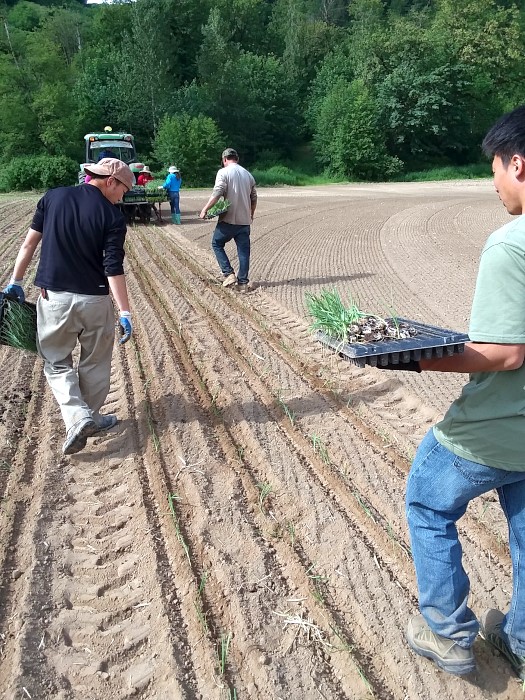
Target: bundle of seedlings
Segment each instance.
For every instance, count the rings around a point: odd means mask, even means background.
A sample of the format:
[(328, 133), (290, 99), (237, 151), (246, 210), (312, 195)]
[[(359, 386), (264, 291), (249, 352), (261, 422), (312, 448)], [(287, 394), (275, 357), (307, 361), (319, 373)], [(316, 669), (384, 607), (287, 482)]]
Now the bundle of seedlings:
[(340, 341), (351, 343), (373, 343), (413, 337), (417, 334), (416, 329), (408, 323), (399, 321), (396, 317), (386, 318), (360, 310), (353, 298), (349, 298), (349, 305), (345, 306), (337, 290), (324, 290), (318, 295), (306, 293), (307, 306), (309, 313), (314, 319), (311, 329), (320, 331)]
[(0, 344), (37, 353), (36, 340), (37, 336), (36, 305), (28, 302), (24, 302), (20, 303), (17, 299), (4, 293), (0, 293)]
[(213, 218), (227, 211), (230, 205), (229, 200), (221, 198), (217, 203), (208, 209), (206, 214), (206, 218), (209, 219)]
[(153, 203), (161, 203), (169, 199), (167, 191), (163, 189), (149, 187), (145, 189), (145, 198), (148, 202)]

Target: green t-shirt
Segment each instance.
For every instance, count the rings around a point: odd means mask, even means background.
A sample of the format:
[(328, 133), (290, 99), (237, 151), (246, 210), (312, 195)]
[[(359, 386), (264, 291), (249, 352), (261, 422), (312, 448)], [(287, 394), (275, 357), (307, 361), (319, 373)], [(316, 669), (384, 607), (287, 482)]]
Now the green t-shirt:
[[(511, 371), (473, 373), (458, 399), (452, 404), (442, 421), (433, 428), (437, 440), (454, 454), (484, 465), (511, 471), (525, 471), (525, 363), (521, 368)], [(521, 216), (490, 235), (482, 252), (472, 308), (469, 335), (472, 342), (507, 344), (525, 344), (525, 216)]]

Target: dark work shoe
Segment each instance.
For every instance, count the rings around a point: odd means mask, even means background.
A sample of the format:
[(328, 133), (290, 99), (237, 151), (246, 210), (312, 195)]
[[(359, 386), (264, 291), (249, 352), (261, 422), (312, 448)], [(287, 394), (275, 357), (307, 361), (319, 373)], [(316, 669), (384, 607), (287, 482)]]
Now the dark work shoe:
[(236, 275), (233, 273), (231, 273), (224, 278), (222, 285), (223, 287), (227, 287), (232, 285), (236, 283), (237, 281)]
[(96, 420), (96, 429), (94, 432), (94, 434), (102, 431), (109, 430), (117, 424), (118, 420), (116, 414), (107, 414), (105, 415), (100, 415)]
[(86, 446), (87, 438), (94, 434), (97, 428), (95, 421), (91, 418), (86, 417), (78, 422), (68, 430), (62, 449), (63, 455), (69, 455), (74, 454), (80, 451)]
[(502, 624), (503, 624), (504, 614), (498, 610), (490, 609), (483, 614), (480, 623), (480, 631), (481, 635), (487, 642), (501, 653), (508, 661), (519, 678), (525, 681), (525, 657), (514, 654), (503, 637)]
[(247, 293), (249, 292), (251, 288), (249, 287), (248, 283), (242, 284), (238, 283), (236, 288), (238, 292), (242, 294)]
[(426, 623), (422, 615), (418, 615), (411, 618), (409, 622), (406, 635), (409, 646), (418, 654), (435, 661), (442, 670), (455, 675), (464, 675), (474, 671), (476, 666), (473, 652), (471, 648), (462, 648), (453, 640), (441, 636), (433, 632)]

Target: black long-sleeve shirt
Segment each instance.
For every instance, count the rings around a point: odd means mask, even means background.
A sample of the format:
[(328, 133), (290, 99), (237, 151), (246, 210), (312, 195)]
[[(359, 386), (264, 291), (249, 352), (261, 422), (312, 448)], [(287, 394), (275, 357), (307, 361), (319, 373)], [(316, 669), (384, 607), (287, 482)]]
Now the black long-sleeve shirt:
[(89, 184), (77, 186), (56, 188), (48, 191), (38, 202), (31, 227), (42, 234), (40, 259), (34, 285), (53, 291), (62, 291), (90, 295), (104, 295), (109, 293), (108, 276), (123, 275), (124, 246), (126, 231), (125, 218), (118, 208), (107, 200), (99, 189)]

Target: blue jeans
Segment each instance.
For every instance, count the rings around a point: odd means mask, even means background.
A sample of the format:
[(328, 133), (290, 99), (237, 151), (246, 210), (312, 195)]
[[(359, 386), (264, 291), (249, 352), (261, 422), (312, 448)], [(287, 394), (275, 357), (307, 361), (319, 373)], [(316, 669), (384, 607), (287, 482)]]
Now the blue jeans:
[(420, 609), (429, 627), (437, 634), (455, 640), (460, 647), (468, 648), (473, 644), (479, 628), (478, 620), (468, 606), (469, 579), (462, 565), (462, 548), (458, 538), (456, 523), (465, 513), (470, 499), (496, 488), (500, 503), (508, 522), (510, 549), (513, 567), (513, 591), (511, 603), (502, 626), (504, 636), (512, 652), (525, 657), (525, 578), (523, 556), (525, 557), (525, 472), (508, 471), (485, 466), (457, 456), (441, 445), (430, 430), (419, 446), (408, 478), (406, 499), (407, 517), (418, 584)]
[(225, 245), (233, 239), (236, 245), (239, 263), (239, 269), (237, 277), (238, 284), (247, 284), (249, 280), (248, 278), (250, 259), (250, 225), (236, 225), (223, 222), (219, 222), (216, 226), (212, 239), (212, 248), (214, 252), (222, 273), (226, 276), (234, 272), (229, 259), (225, 251)]
[(180, 214), (179, 202), (180, 198), (180, 194), (179, 192), (175, 192), (169, 191), (170, 203), (171, 212), (172, 214), (177, 213), (175, 214)]

